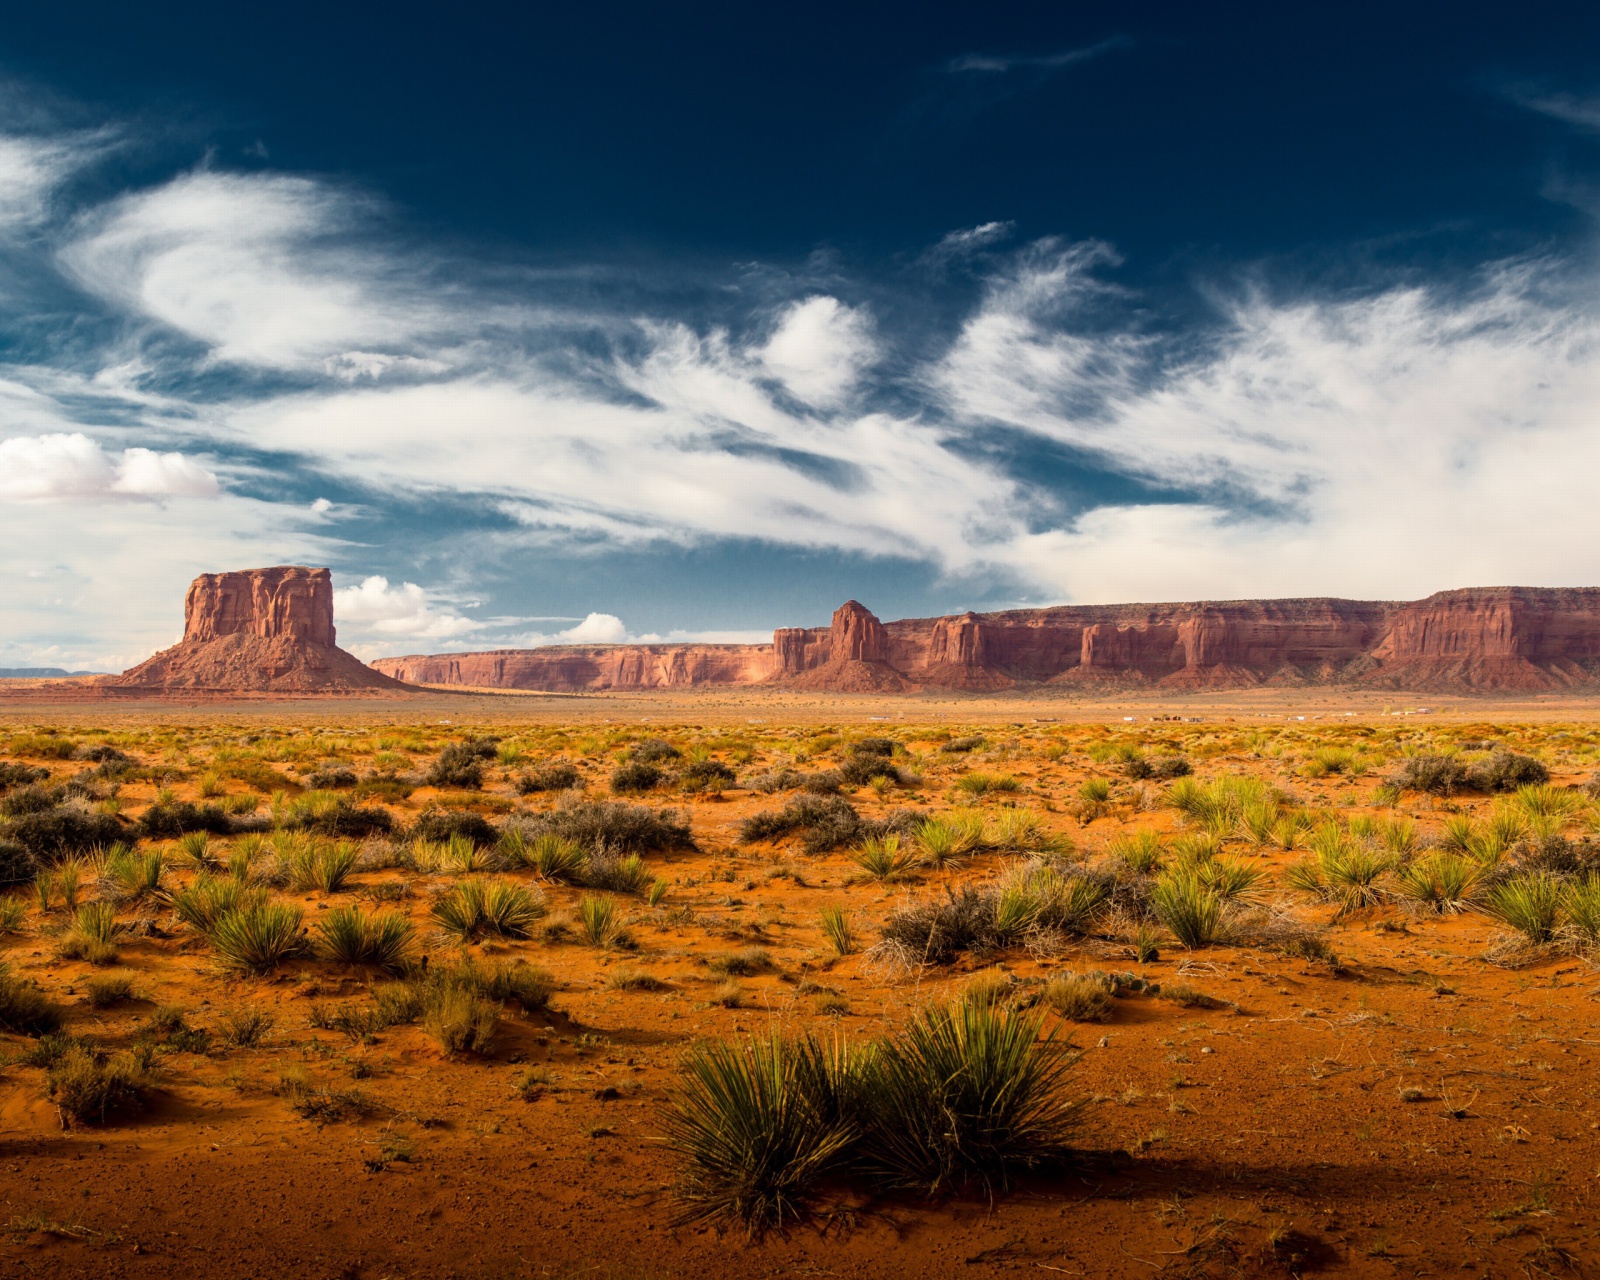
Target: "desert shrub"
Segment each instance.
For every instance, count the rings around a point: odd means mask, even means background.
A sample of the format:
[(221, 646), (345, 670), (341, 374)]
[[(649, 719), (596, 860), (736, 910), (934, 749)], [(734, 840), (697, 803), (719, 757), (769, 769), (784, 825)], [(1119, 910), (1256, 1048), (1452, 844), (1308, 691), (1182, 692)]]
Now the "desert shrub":
[(860, 943), (855, 933), (850, 915), (840, 907), (823, 907), (819, 914), (820, 928), (837, 956), (843, 957), (854, 953), (860, 949)]
[(858, 751), (847, 758), (836, 771), (843, 783), (852, 786), (863, 786), (871, 784), (875, 778), (884, 778), (895, 784), (907, 782), (909, 778), (886, 756), (873, 753), (863, 753)]
[(1401, 790), (1411, 790), (1437, 795), (1450, 795), (1469, 786), (1468, 769), (1455, 755), (1440, 753), (1420, 753), (1406, 757), (1402, 762), (1399, 769), (1390, 779), (1390, 785)]
[(1531, 943), (1538, 944), (1551, 941), (1564, 894), (1562, 882), (1546, 873), (1532, 873), (1517, 876), (1489, 888), (1485, 895), (1483, 909), (1489, 914), (1509, 925), (1520, 933)]
[(707, 963), (712, 972), (729, 977), (748, 977), (772, 971), (776, 967), (769, 952), (764, 947), (747, 947), (712, 959)]
[(473, 879), (454, 886), (434, 902), (430, 913), (433, 920), (447, 933), (466, 944), (485, 934), (517, 938), (528, 937), (533, 926), (546, 912), (545, 900), (541, 894), (507, 881)]
[(1469, 857), (1442, 851), (1436, 851), (1403, 867), (1395, 875), (1396, 890), (1405, 898), (1423, 908), (1441, 913), (1458, 913), (1470, 907), (1475, 889), (1483, 873), (1483, 868)]
[(480, 994), (495, 1002), (513, 1001), (528, 1015), (546, 1009), (556, 988), (555, 979), (543, 968), (519, 960), (512, 963), (499, 963), (482, 969), (462, 967), (462, 971)]
[(359, 782), (352, 794), (359, 799), (378, 799), (392, 804), (407, 799), (416, 788), (411, 780), (391, 772), (374, 772)]
[(490, 848), (496, 845), (501, 833), (483, 816), (472, 811), (429, 807), (420, 814), (408, 833), (411, 839), (447, 844), (454, 838), (464, 838), (483, 848)]
[(26, 979), (12, 973), (8, 965), (0, 962), (0, 1027), (10, 1032), (38, 1036), (55, 1032), (62, 1024), (62, 1012), (31, 979)]
[(805, 832), (804, 847), (807, 853), (825, 852), (854, 840), (862, 830), (863, 824), (856, 809), (841, 797), (815, 797), (807, 795), (795, 798), (779, 810), (756, 814), (741, 823), (738, 836), (743, 843), (775, 839), (799, 829)]
[(1138, 753), (1124, 762), (1124, 772), (1131, 780), (1169, 780), (1190, 775), (1192, 771), (1191, 763), (1182, 755), (1169, 755), (1151, 760)]
[(153, 803), (140, 820), (139, 829), (143, 836), (153, 839), (175, 838), (190, 832), (205, 832), (223, 835), (232, 833), (235, 828), (232, 819), (221, 806), (213, 804), (199, 806), (185, 800)]
[(468, 984), (446, 981), (431, 986), (424, 997), (422, 1019), (425, 1030), (450, 1057), (462, 1052), (482, 1053), (490, 1046), (496, 1030), (498, 1013), (496, 1005)]
[(574, 841), (552, 833), (541, 834), (530, 840), (522, 841), (519, 831), (517, 859), (520, 865), (527, 866), (552, 883), (575, 883), (583, 880), (590, 856), (581, 845)]
[(592, 851), (633, 852), (643, 853), (695, 846), (688, 824), (680, 820), (678, 811), (670, 809), (655, 810), (648, 806), (606, 801), (577, 801), (521, 821), (523, 830), (529, 835), (554, 834), (575, 842)]
[(1178, 874), (1163, 878), (1151, 889), (1150, 904), (1156, 918), (1188, 949), (1200, 949), (1217, 941), (1221, 933), (1224, 917), (1224, 902), (1220, 896), (1191, 875)]
[(861, 869), (860, 879), (886, 884), (902, 880), (914, 871), (920, 860), (917, 852), (911, 848), (903, 848), (898, 834), (891, 834), (880, 837), (869, 837), (856, 848), (846, 851), (845, 856)]
[(973, 771), (963, 775), (956, 782), (956, 788), (974, 798), (995, 792), (1014, 792), (1020, 788), (1020, 783), (1014, 776)]
[(1472, 789), (1488, 793), (1516, 791), (1520, 788), (1545, 784), (1550, 776), (1547, 767), (1535, 758), (1498, 748), (1487, 760), (1474, 765), (1468, 770), (1466, 785)]
[(1166, 848), (1159, 833), (1149, 829), (1123, 832), (1111, 840), (1107, 847), (1107, 854), (1125, 867), (1134, 875), (1145, 876), (1157, 873), (1165, 861)]
[(578, 903), (578, 921), (581, 934), (589, 945), (605, 948), (624, 947), (628, 945), (629, 939), (621, 920), (614, 900), (597, 894), (585, 894)]
[(253, 903), (225, 914), (215, 922), (209, 934), (211, 942), (224, 966), (238, 971), (263, 973), (305, 952), (307, 944), (302, 928), (303, 914), (299, 908), (285, 904)]
[(683, 754), (678, 748), (661, 739), (645, 739), (634, 745), (628, 753), (628, 758), (635, 763), (646, 764), (654, 764), (662, 761), (678, 759)]
[(733, 786), (737, 780), (736, 771), (726, 764), (712, 759), (690, 761), (679, 773), (679, 782), (684, 790), (693, 792), (716, 791)]
[(948, 740), (939, 747), (940, 753), (957, 754), (970, 752), (982, 747), (986, 741), (980, 734)]
[(926, 1010), (878, 1044), (865, 1069), (866, 1085), (860, 1092), (869, 1117), (860, 1153), (863, 1166), (884, 1183), (936, 1194), (975, 1183), (991, 1194), (1008, 1186), (1013, 1174), (1061, 1161), (1068, 1153), (1080, 1107), (1066, 1096), (1067, 1077), (1078, 1056), (1052, 1033), (1041, 1040), (1041, 1018), (990, 1005), (962, 1003), (947, 1009)]
[(1562, 892), (1562, 905), (1572, 930), (1585, 945), (1600, 943), (1600, 874), (1591, 873), (1580, 880), (1567, 884)]
[(944, 899), (935, 897), (909, 902), (891, 912), (883, 926), (877, 950), (909, 964), (948, 964), (962, 951), (995, 949), (999, 944), (997, 933), (997, 894), (992, 891), (983, 892), (967, 884), (958, 891), (946, 885)]
[(290, 785), (284, 775), (263, 760), (251, 758), (238, 758), (218, 764), (217, 772), (222, 778), (240, 782), (262, 795), (270, 795)]
[(134, 1000), (133, 980), (130, 974), (115, 974), (89, 979), (85, 984), (85, 1001), (91, 1008), (100, 1009)]
[(0, 762), (0, 792), (15, 787), (25, 787), (45, 780), (50, 776), (47, 768), (30, 766), (17, 762)]
[(164, 886), (166, 873), (165, 856), (161, 850), (153, 850), (141, 853), (122, 845), (117, 845), (110, 850), (103, 864), (102, 879), (106, 891), (119, 902), (138, 902), (150, 898), (162, 898), (166, 896)]
[(473, 790), (480, 789), (483, 781), (482, 760), (495, 758), (495, 744), (487, 739), (482, 739), (448, 744), (424, 776), (424, 782), (434, 787)]
[(224, 1015), (219, 1025), (219, 1035), (223, 1042), (234, 1047), (245, 1048), (257, 1047), (264, 1042), (275, 1022), (272, 1016), (256, 1010), (237, 1010)]
[(524, 772), (517, 778), (516, 787), (519, 794), (526, 795), (539, 792), (564, 791), (579, 787), (582, 783), (581, 775), (576, 766), (559, 760)]
[(618, 765), (610, 776), (610, 788), (614, 794), (640, 793), (652, 790), (660, 784), (665, 774), (657, 765), (637, 760), (629, 760)]
[(1046, 982), (1040, 997), (1044, 1004), (1064, 1018), (1079, 1022), (1105, 1022), (1111, 1019), (1113, 1011), (1113, 986), (1103, 973), (1063, 973), (1054, 975)]
[(858, 1135), (852, 1123), (859, 1068), (849, 1053), (811, 1038), (791, 1039), (774, 1034), (734, 1044), (711, 1042), (692, 1047), (679, 1066), (679, 1082), (669, 1100), (664, 1127), (667, 1146), (688, 1162), (688, 1175), (679, 1193), (687, 1208), (681, 1219), (686, 1222), (724, 1218), (740, 1223), (753, 1238), (801, 1219), (811, 1205), (820, 1183), (840, 1165)]
[(1592, 867), (1596, 859), (1596, 849), (1588, 840), (1574, 841), (1555, 832), (1540, 836), (1529, 836), (1517, 846), (1517, 869), (1521, 871), (1542, 871), (1562, 877), (1575, 875)]
[(898, 746), (895, 740), (885, 737), (865, 737), (851, 744), (849, 754), (853, 756), (887, 758), (893, 755)]
[(0, 839), (0, 887), (26, 883), (34, 878), (39, 870), (39, 864), (32, 854), (22, 844), (9, 840)]
[(98, 965), (112, 963), (117, 957), (114, 941), (117, 930), (114, 905), (107, 902), (92, 902), (81, 905), (75, 914), (72, 926), (62, 939), (58, 947), (59, 954), (65, 958), (82, 959)]
[(353, 905), (328, 911), (316, 925), (320, 950), (327, 959), (347, 965), (365, 964), (389, 972), (399, 971), (409, 958), (414, 930), (409, 920), (399, 912), (384, 911), (369, 915)]
[(47, 865), (115, 843), (124, 838), (124, 828), (116, 817), (68, 803), (38, 811), (25, 813), (8, 820), (0, 832), (8, 841), (21, 845), (39, 862)]
[(644, 861), (637, 853), (622, 855), (608, 852), (594, 854), (589, 860), (584, 876), (584, 883), (593, 888), (628, 894), (639, 894), (652, 883), (653, 877)]
[(19, 933), (24, 926), (26, 915), (26, 907), (22, 900), (14, 897), (0, 896), (0, 936)]
[(287, 829), (309, 832), (328, 837), (359, 839), (392, 832), (394, 819), (382, 806), (358, 805), (349, 797), (328, 791), (312, 791), (291, 801), (282, 817), (281, 825)]
[(65, 803), (69, 798), (64, 785), (51, 786), (29, 785), (8, 794), (0, 802), (0, 815), (10, 818), (17, 818), (29, 815), (48, 812)]
[(83, 1124), (104, 1124), (115, 1115), (141, 1109), (148, 1090), (145, 1067), (136, 1054), (124, 1053), (109, 1057), (83, 1044), (74, 1044), (47, 1072), (47, 1093), (65, 1116)]
[(244, 908), (266, 905), (267, 893), (264, 888), (251, 887), (236, 877), (216, 878), (201, 872), (190, 885), (173, 893), (171, 899), (173, 911), (181, 921), (200, 933), (208, 935), (223, 916)]
[(11, 755), (61, 760), (71, 760), (75, 755), (79, 746), (75, 741), (51, 731), (39, 733), (20, 734), (10, 739), (7, 749)]
[(330, 766), (322, 767), (304, 776), (302, 780), (305, 786), (313, 790), (328, 791), (355, 788), (360, 781), (354, 770), (344, 766)]

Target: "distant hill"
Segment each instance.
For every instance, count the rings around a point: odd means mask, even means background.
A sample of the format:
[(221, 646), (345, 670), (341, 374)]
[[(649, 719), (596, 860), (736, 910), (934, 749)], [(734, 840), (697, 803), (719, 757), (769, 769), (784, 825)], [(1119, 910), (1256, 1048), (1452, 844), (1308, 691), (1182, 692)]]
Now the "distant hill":
[(64, 678), (102, 674), (107, 674), (90, 671), (73, 671), (52, 667), (39, 667), (35, 668), (0, 668), (0, 679), (21, 679)]

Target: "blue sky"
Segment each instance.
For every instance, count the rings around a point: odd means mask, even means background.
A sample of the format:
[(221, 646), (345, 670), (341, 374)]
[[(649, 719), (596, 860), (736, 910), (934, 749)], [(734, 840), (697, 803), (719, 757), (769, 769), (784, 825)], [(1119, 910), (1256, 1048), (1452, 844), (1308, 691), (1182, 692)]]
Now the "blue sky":
[(335, 569), (341, 639), (361, 655), (647, 636), (757, 639), (775, 626), (821, 622), (850, 595), (890, 617), (1025, 604), (1323, 594), (1402, 598), (1463, 585), (1600, 583), (1600, 522), (1590, 490), (1600, 436), (1595, 214), (1600, 211), (1600, 13), (1591, 6), (1181, 5), (272, 5), (9, 5), (0, 26), (0, 665), (126, 666), (177, 638), (184, 585), (198, 572), (295, 560)]

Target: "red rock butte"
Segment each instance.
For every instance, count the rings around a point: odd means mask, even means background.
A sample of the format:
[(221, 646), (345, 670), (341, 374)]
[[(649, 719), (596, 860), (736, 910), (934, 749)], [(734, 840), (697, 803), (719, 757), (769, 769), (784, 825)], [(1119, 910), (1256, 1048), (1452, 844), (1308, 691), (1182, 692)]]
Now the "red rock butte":
[(121, 675), (101, 682), (109, 690), (290, 694), (404, 691), (404, 686), (336, 646), (331, 573), (327, 568), (279, 567), (203, 575), (190, 584), (185, 603), (184, 640)]
[(770, 645), (651, 644), (553, 647), (382, 659), (372, 665), (380, 672), (414, 684), (574, 692), (754, 685), (851, 692), (942, 690), (996, 691), (1032, 687), (1203, 689), (1319, 685), (1456, 693), (1553, 690), (1600, 686), (1600, 588), (1497, 587), (1446, 591), (1415, 602), (1369, 602), (1325, 598), (1057, 607), (883, 622), (854, 600), (837, 609), (829, 628), (779, 628)]

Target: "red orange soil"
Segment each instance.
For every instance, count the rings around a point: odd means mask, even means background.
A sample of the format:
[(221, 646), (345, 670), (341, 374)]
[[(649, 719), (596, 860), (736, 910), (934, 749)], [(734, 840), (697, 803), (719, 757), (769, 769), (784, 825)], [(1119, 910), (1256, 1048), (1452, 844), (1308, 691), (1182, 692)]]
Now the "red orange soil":
[[(681, 1277), (812, 1276), (1567, 1275), (1599, 1265), (1600, 973), (1570, 955), (1510, 970), (1483, 959), (1497, 928), (1482, 916), (1418, 919), (1390, 907), (1331, 929), (1343, 972), (1250, 949), (1171, 950), (1142, 967), (1111, 942), (1090, 942), (1045, 960), (1010, 952), (999, 963), (1021, 979), (1067, 968), (1135, 969), (1169, 986), (1183, 980), (1224, 1004), (1208, 1010), (1139, 995), (1118, 1001), (1112, 1022), (1070, 1029), (1085, 1052), (1074, 1081), (1089, 1096), (1077, 1168), (1028, 1180), (997, 1201), (842, 1198), (837, 1220), (756, 1245), (703, 1229), (673, 1229), (676, 1162), (653, 1141), (676, 1061), (692, 1039), (814, 1023), (862, 1038), (893, 1026), (918, 1004), (957, 995), (974, 965), (896, 977), (855, 956), (830, 962), (815, 923), (821, 905), (847, 905), (868, 932), (905, 892), (932, 892), (943, 876), (894, 890), (848, 883), (855, 869), (841, 856), (737, 843), (737, 821), (782, 799), (731, 791), (725, 798), (662, 797), (688, 812), (702, 851), (650, 857), (672, 888), (660, 911), (634, 906), (635, 954), (538, 941), (481, 948), (545, 965), (561, 983), (551, 1016), (506, 1016), (491, 1055), (448, 1062), (419, 1027), (391, 1027), (369, 1046), (306, 1025), (313, 1003), (363, 998), (364, 980), (309, 960), (262, 981), (221, 979), (205, 946), (179, 928), (121, 946), (143, 1003), (94, 1012), (80, 1002), (89, 966), (57, 959), (36, 918), (0, 954), (70, 1007), (70, 1029), (114, 1046), (129, 1042), (157, 1004), (182, 1004), (194, 1026), (213, 1027), (225, 1011), (256, 1007), (276, 1019), (266, 1048), (166, 1055), (152, 1109), (128, 1124), (63, 1132), (37, 1069), (11, 1064), (0, 1077), (0, 1243), (0, 1276)], [(516, 736), (539, 722), (573, 725), (572, 739), (626, 729), (690, 741), (701, 723), (754, 739), (815, 720), (809, 705), (705, 708), (655, 702), (651, 722), (596, 715), (593, 702), (534, 711), (521, 700), (439, 699), (455, 716), (395, 708), (164, 711), (160, 725), (136, 710), (63, 712), (58, 721), (170, 737), (134, 754), (173, 762), (178, 796), (190, 797), (215, 745), (288, 723), (343, 743), (336, 752), (365, 769), (371, 753), (351, 749), (361, 726), (442, 745), (468, 715)], [(1092, 854), (1125, 826), (1174, 828), (1173, 812), (1120, 807), (1083, 825), (1069, 810), (1081, 779), (1108, 772), (1083, 756), (1100, 729), (967, 714), (963, 727), (985, 732), (1000, 758), (970, 767), (1013, 773), (1024, 787), (1014, 798)], [(1238, 744), (1251, 725), (1143, 723), (1126, 732), (1187, 734), (1201, 776), (1247, 771), (1349, 812), (1367, 805), (1375, 781), (1299, 777), (1296, 755), (1263, 759)], [(381, 1108), (369, 1119), (316, 1126), (273, 1092), (281, 1071), (298, 1067), (329, 1087), (363, 1089)], [(744, 979), (744, 1008), (711, 1006), (707, 959), (758, 942), (781, 971)], [(865, 813), (911, 804), (943, 811), (962, 767), (914, 741), (928, 775), (916, 798), (852, 796)], [(1583, 723), (1525, 731), (1562, 758), (1558, 784), (1587, 778), (1568, 748), (1599, 738)], [(619, 967), (646, 971), (669, 985), (661, 992), (613, 990), (606, 981)], [(852, 731), (882, 731), (858, 704), (834, 699), (830, 723)], [(524, 1102), (514, 1083), (530, 1064), (551, 1072), (543, 1094)], [(824, 1018), (805, 982), (836, 991), (850, 1012)], [(495, 767), (481, 808), (506, 810), (515, 800)], [(1404, 804), (1427, 831), (1447, 816), (1431, 800)], [(547, 886), (552, 912), (571, 911), (577, 891)], [(155, 795), (143, 782), (122, 790), (131, 814)], [(1349, 726), (1305, 724), (1305, 749)], [(955, 878), (990, 876), (1001, 860), (981, 856)], [(403, 878), (388, 870), (357, 875), (354, 890)], [(420, 923), (428, 902), (423, 883), (403, 905)], [(394, 810), (408, 818), (432, 795), (424, 788)], [(409, 1160), (383, 1160), (397, 1138), (412, 1145)], [(323, 896), (289, 894), (314, 918)], [(1057, 762), (1038, 754), (1048, 740), (1069, 748)], [(607, 765), (584, 765), (596, 794)]]

